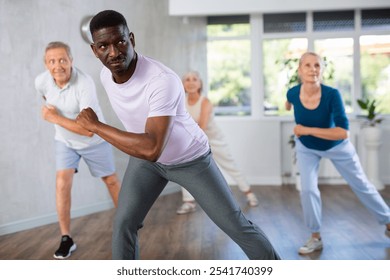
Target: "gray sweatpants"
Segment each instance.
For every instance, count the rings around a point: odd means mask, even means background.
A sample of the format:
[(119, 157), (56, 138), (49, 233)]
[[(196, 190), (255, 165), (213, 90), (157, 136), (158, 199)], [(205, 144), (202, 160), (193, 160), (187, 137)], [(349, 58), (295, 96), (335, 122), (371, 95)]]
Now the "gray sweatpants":
[(112, 259), (139, 259), (138, 238), (137, 233), (139, 228), (142, 227), (143, 221), (153, 204), (169, 181), (185, 186), (212, 221), (240, 246), (249, 259), (267, 259), (272, 260), (280, 258), (265, 234), (254, 224), (246, 219), (234, 198), (228, 185), (209, 152), (195, 160), (186, 163), (174, 165), (165, 165), (131, 157), (122, 183), (114, 224), (112, 246)]

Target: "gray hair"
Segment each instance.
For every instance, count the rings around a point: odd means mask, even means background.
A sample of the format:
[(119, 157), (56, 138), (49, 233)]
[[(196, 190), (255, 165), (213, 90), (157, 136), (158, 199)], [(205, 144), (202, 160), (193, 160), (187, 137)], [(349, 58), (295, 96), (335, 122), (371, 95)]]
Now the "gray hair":
[[(68, 57), (69, 55), (70, 60), (73, 60), (73, 55), (72, 57), (70, 46), (62, 42), (58, 41), (52, 41), (54, 42), (50, 42), (46, 47), (45, 51), (45, 55), (47, 51), (53, 49), (62, 48), (66, 50)], [(45, 56), (44, 59), (45, 61)]]
[(308, 56), (314, 56), (318, 58), (320, 62), (321, 68), (324, 68), (325, 64), (323, 58), (321, 56), (314, 52), (305, 52), (301, 57), (299, 60), (299, 65), (300, 67), (302, 63), (304, 58)]
[(184, 82), (187, 77), (187, 76), (192, 75), (198, 78), (200, 82), (201, 85), (200, 86), (199, 93), (202, 93), (203, 87), (203, 82), (200, 76), (199, 72), (191, 70), (192, 71), (188, 71), (185, 75), (182, 76), (182, 80), (183, 84)]

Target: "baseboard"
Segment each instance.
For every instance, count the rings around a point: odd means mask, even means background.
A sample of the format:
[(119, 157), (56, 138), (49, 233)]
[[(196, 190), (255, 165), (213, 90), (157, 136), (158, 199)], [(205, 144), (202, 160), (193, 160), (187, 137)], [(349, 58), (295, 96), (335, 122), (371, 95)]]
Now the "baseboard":
[[(268, 176), (270, 177), (263, 176), (259, 177), (253, 176), (249, 177), (247, 177), (248, 183), (251, 185), (267, 185), (278, 186), (282, 185), (282, 178), (279, 176)], [(226, 176), (226, 180), (229, 185), (237, 185), (237, 183), (232, 179)]]
[[(57, 214), (58, 213), (54, 212), (49, 214), (27, 219), (20, 220), (6, 224), (0, 225), (0, 236), (34, 228), (41, 226), (50, 224), (57, 223)], [(71, 211), (71, 217), (75, 218), (111, 209), (114, 207), (111, 199), (103, 202), (91, 205), (84, 207), (73, 209)], [(174, 183), (170, 182), (163, 191), (161, 195), (165, 195), (180, 191), (180, 186)]]
[[(41, 226), (51, 224), (57, 222), (57, 216), (56, 212), (54, 212), (49, 214), (36, 217), (28, 219), (25, 219), (17, 221), (2, 225), (0, 225), (0, 236), (3, 235), (17, 232), (30, 229)], [(73, 209), (71, 211), (71, 217), (75, 218), (95, 213), (111, 209), (113, 206), (112, 200), (103, 202), (91, 205), (84, 207)]]

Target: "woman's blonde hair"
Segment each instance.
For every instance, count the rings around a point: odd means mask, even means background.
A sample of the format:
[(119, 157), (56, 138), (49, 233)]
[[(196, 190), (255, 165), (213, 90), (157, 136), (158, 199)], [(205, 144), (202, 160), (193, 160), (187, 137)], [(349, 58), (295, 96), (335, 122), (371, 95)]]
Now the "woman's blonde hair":
[(299, 65), (300, 67), (302, 63), (304, 58), (306, 58), (308, 56), (314, 56), (318, 58), (320, 62), (321, 68), (324, 68), (325, 64), (324, 61), (321, 56), (314, 52), (306, 52), (300, 57), (299, 61)]

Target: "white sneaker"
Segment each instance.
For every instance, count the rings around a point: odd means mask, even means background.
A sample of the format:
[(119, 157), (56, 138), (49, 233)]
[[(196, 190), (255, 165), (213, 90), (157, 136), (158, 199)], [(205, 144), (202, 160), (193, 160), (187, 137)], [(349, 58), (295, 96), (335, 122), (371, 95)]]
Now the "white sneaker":
[(257, 198), (254, 193), (251, 192), (246, 195), (246, 196), (248, 203), (251, 207), (255, 207), (259, 205), (258, 199)]
[(187, 214), (196, 211), (196, 203), (194, 202), (185, 202), (177, 209), (176, 213), (180, 215), (181, 214)]
[(299, 254), (307, 254), (311, 253), (315, 251), (321, 250), (323, 248), (323, 244), (321, 239), (313, 238), (312, 236), (305, 244), (305, 245), (300, 248), (299, 249)]

